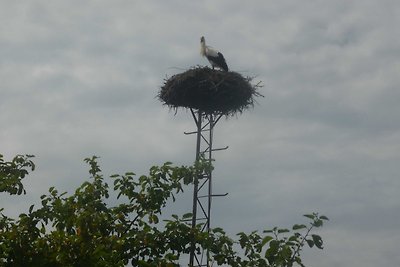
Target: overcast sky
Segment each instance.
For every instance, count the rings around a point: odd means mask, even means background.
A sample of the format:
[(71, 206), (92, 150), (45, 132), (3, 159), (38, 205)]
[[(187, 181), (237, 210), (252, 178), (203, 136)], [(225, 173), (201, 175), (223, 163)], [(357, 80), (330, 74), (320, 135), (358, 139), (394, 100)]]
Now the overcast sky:
[[(330, 221), (319, 233), (325, 242), (324, 251), (306, 250), (305, 264), (314, 267), (357, 267), (398, 266), (400, 235), (400, 87), (400, 2), (396, 0), (276, 1), (114, 1), (26, 1), (0, 0), (0, 152), (9, 161), (15, 154), (34, 154), (37, 170), (25, 180), (27, 196), (18, 197), (0, 196), (1, 205), (10, 216), (24, 211), (52, 186), (70, 193), (88, 177), (88, 167), (82, 162), (85, 157), (97, 155), (105, 175), (130, 171), (144, 175), (150, 166), (168, 161), (178, 164), (191, 164), (195, 158), (195, 136), (185, 136), (183, 132), (195, 129), (190, 112), (180, 109), (176, 115), (157, 100), (156, 96), (165, 78), (196, 65), (209, 64), (199, 53), (200, 36), (204, 35), (208, 44), (222, 51), (230, 69), (263, 82), (262, 94), (254, 108), (236, 117), (221, 120), (215, 130), (214, 143), (218, 146), (229, 146), (229, 150), (215, 154), (214, 192), (230, 194), (213, 202), (213, 226), (220, 226), (232, 233), (280, 226), (285, 227), (304, 222), (302, 214), (316, 211), (329, 217)], [(190, 211), (191, 203), (182, 197), (178, 211)]]

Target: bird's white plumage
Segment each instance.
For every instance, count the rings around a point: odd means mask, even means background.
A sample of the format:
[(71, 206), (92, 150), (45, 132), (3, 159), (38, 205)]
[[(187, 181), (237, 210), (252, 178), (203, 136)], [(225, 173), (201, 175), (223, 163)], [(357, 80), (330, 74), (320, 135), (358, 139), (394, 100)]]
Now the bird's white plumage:
[(224, 56), (218, 51), (208, 46), (206, 46), (204, 37), (201, 37), (201, 43), (200, 52), (202, 56), (206, 57), (214, 69), (215, 66), (223, 70), (228, 71), (228, 67), (225, 60)]
[(210, 47), (206, 47), (206, 55), (213, 57), (217, 57), (218, 55), (218, 51), (215, 50)]

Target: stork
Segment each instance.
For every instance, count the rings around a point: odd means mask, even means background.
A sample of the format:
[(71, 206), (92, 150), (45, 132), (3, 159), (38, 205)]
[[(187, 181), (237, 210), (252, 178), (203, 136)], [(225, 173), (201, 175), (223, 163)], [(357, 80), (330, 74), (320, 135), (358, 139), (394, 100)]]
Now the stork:
[(200, 54), (208, 59), (212, 67), (212, 68), (217, 67), (225, 71), (228, 71), (228, 67), (226, 63), (225, 59), (222, 53), (213, 49), (205, 44), (205, 38), (201, 37), (201, 42)]

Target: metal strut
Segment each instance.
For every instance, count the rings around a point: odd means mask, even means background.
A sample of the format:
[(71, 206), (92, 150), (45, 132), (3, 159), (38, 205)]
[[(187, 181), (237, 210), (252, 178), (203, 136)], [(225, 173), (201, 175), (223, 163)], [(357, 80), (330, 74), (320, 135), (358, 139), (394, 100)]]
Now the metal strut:
[[(210, 229), (212, 197), (226, 196), (228, 194), (212, 194), (212, 175), (211, 170), (205, 172), (194, 178), (193, 204), (191, 225), (192, 229), (196, 228), (198, 221), (203, 223), (201, 230), (209, 233)], [(224, 114), (215, 113), (207, 114), (199, 110), (197, 111), (190, 109), (194, 120), (196, 124), (197, 130), (192, 132), (185, 132), (185, 135), (196, 134), (196, 161), (203, 157), (211, 163), (212, 159), (212, 152), (222, 150), (226, 150), (228, 147), (213, 149), (213, 133), (214, 127), (223, 115)], [(208, 250), (202, 250), (200, 254), (196, 254), (196, 243), (193, 238), (191, 245), (189, 265), (190, 267), (201, 266), (210, 266), (210, 255)]]

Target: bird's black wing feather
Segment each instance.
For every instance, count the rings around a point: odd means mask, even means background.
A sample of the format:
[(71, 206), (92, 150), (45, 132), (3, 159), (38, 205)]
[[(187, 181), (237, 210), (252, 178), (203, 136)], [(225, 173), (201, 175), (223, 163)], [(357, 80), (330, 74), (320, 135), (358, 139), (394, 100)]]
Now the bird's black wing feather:
[(218, 52), (218, 64), (223, 70), (227, 71), (229, 70), (226, 62), (224, 57), (222, 53)]
[(223, 53), (218, 52), (217, 56), (210, 56), (208, 55), (206, 56), (208, 60), (209, 60), (212, 65), (220, 68), (224, 70), (224, 71), (228, 71), (228, 67), (225, 60), (223, 55), (221, 54)]

